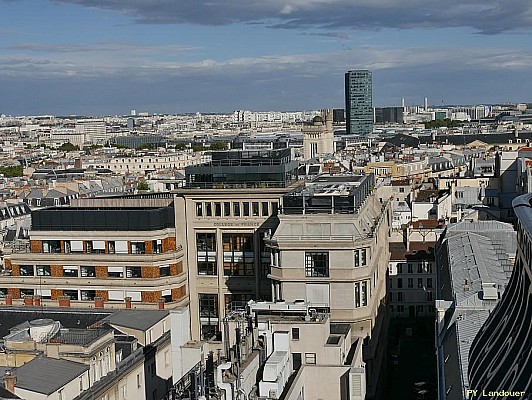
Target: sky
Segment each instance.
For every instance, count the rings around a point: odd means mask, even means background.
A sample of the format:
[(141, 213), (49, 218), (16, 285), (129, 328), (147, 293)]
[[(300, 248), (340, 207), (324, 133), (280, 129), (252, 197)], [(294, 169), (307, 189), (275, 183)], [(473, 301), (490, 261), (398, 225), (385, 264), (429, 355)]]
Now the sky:
[(373, 106), (399, 106), (403, 97), (407, 105), (422, 105), (425, 95), (430, 105), (455, 104), (480, 104), (532, 102), (532, 1), (525, 0), (266, 0), (0, 0), (0, 115), (126, 115), (131, 111), (167, 114), (198, 112), (231, 112), (235, 110), (269, 111), (312, 110), (330, 107), (344, 107), (344, 73), (351, 69), (370, 69), (373, 73)]

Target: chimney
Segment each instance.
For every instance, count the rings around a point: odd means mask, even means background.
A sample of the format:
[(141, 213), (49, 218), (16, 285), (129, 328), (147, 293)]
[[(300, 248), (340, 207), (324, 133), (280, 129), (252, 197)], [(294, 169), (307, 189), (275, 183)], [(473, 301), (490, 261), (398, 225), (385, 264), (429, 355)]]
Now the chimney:
[(16, 378), (16, 374), (14, 370), (8, 370), (5, 375), (3, 379), (4, 379), (5, 388), (10, 392), (14, 394), (17, 379)]
[(33, 296), (31, 295), (26, 295), (28, 296), (24, 296), (24, 305), (27, 306), (33, 306)]
[(6, 305), (11, 306), (13, 303), (13, 299), (11, 294), (7, 294), (5, 297), (5, 299)]
[(61, 295), (63, 296), (59, 296), (59, 307), (66, 307), (66, 308), (70, 307), (70, 296), (66, 295)]
[(164, 296), (163, 298), (162, 296), (160, 299), (159, 297), (158, 305), (158, 309), (160, 310), (164, 310), (165, 300)]
[(132, 307), (132, 298), (130, 297), (125, 297), (125, 308), (127, 309), (131, 309)]
[(39, 295), (34, 295), (33, 298), (33, 305), (37, 307), (40, 307), (41, 305), (41, 296)]
[(103, 297), (99, 296), (98, 296), (94, 298), (95, 306), (95, 308), (104, 308), (104, 301)]

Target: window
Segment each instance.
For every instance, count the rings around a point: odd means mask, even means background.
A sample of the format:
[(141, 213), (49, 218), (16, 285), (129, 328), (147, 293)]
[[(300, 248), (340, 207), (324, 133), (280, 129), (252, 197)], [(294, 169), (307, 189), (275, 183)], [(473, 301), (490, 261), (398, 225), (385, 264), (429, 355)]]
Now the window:
[(94, 277), (96, 276), (95, 271), (95, 267), (93, 266), (81, 266), (80, 269), (80, 276), (83, 277)]
[(108, 241), (107, 243), (108, 253), (113, 254), (115, 253), (115, 242), (113, 241)]
[(362, 281), (360, 282), (355, 282), (355, 306), (356, 308), (363, 307), (368, 305), (368, 281)]
[(398, 273), (401, 274), (402, 274), (403, 271), (402, 270), (403, 264), (402, 263), (398, 263), (397, 265)]
[(270, 251), (266, 247), (264, 241), (264, 233), (259, 231), (260, 259), (260, 276), (266, 277), (270, 273), (272, 253), (271, 255)]
[(131, 244), (131, 254), (145, 254), (145, 243), (142, 241), (132, 241)]
[(316, 364), (316, 353), (305, 353), (305, 364), (314, 365)]
[(259, 216), (259, 202), (252, 202), (252, 215), (255, 216)]
[(404, 307), (403, 305), (399, 305), (397, 306), (397, 310), (399, 313), (403, 313), (404, 311)]
[(78, 300), (78, 291), (76, 290), (65, 290), (67, 289), (63, 290), (63, 295), (68, 296), (69, 296), (71, 300)]
[(398, 302), (402, 302), (403, 300), (403, 293), (401, 292), (397, 292), (397, 300)]
[(427, 288), (432, 288), (432, 278), (427, 278)]
[(238, 217), (240, 216), (240, 203), (236, 202), (234, 202), (233, 205), (233, 216)]
[(354, 266), (357, 267), (367, 266), (368, 253), (368, 249), (364, 248), (362, 249), (358, 249), (354, 250)]
[(66, 277), (78, 277), (79, 273), (79, 271), (77, 266), (63, 266), (63, 276)]
[(413, 265), (410, 263), (408, 263), (408, 273), (413, 273)]
[(408, 288), (413, 288), (413, 278), (408, 278), (407, 283), (408, 281)]
[(142, 378), (140, 373), (136, 375), (137, 387), (140, 388), (142, 387)]
[(152, 250), (153, 254), (159, 254), (163, 253), (162, 243), (162, 239), (152, 240)]
[(206, 202), (208, 203), (205, 203), (205, 212), (207, 217), (212, 217), (212, 204), (210, 202)]
[(427, 291), (429, 292), (426, 292), (426, 295), (427, 301), (433, 301), (433, 293), (431, 291)]
[(423, 263), (418, 263), (417, 273), (423, 273)]
[(267, 202), (262, 202), (262, 216), (268, 216), (269, 214), (269, 203)]
[(20, 268), (20, 275), (23, 276), (33, 276), (34, 274), (34, 266), (32, 265), (21, 265)]
[(329, 277), (329, 252), (305, 252), (305, 276), (310, 277)]
[(81, 290), (81, 300), (86, 301), (93, 301), (96, 296), (96, 292), (93, 290)]
[(197, 233), (196, 237), (197, 255), (197, 261), (198, 273), (201, 275), (217, 275), (216, 256), (216, 246), (215, 233)]
[(196, 216), (198, 217), (202, 217), (203, 215), (203, 204), (201, 202), (197, 202), (199, 203), (196, 203)]
[(405, 192), (405, 188), (404, 187), (400, 187), (399, 190), (400, 193), (404, 193)]
[(294, 370), (298, 370), (301, 366), (302, 364), (302, 360), (301, 353), (292, 353), (293, 368)]
[(416, 314), (418, 315), (423, 313), (423, 305), (417, 305), (416, 308)]
[(50, 240), (48, 241), (43, 241), (43, 252), (46, 253), (59, 253), (61, 252), (61, 248), (60, 241), (54, 240)]
[(422, 278), (418, 278), (418, 282), (417, 287), (422, 289), (423, 287), (423, 280)]
[(231, 214), (231, 203), (229, 202), (224, 202), (223, 205), (224, 215), (225, 217), (229, 217)]
[(108, 277), (113, 278), (123, 278), (124, 276), (124, 268), (122, 267), (108, 267)]
[(292, 328), (291, 333), (292, 331), (292, 340), (299, 340), (300, 336), (300, 329), (298, 328)]
[(165, 277), (170, 275), (170, 266), (168, 265), (161, 265), (163, 266), (159, 266), (159, 276), (161, 277)]
[(83, 246), (83, 241), (79, 240), (73, 240), (69, 241), (65, 241), (65, 253), (83, 253), (84, 245)]
[(101, 240), (92, 240), (94, 241), (86, 242), (87, 253), (90, 253), (101, 254), (105, 253), (105, 241)]
[(215, 217), (221, 217), (221, 204), (220, 202), (216, 202), (214, 203), (215, 209)]
[(141, 278), (141, 267), (126, 267), (126, 277), (129, 278)]
[(224, 295), (225, 307), (226, 313), (233, 311), (246, 309), (246, 306), (249, 301), (253, 299), (254, 296), (250, 293), (233, 293)]
[(254, 262), (253, 239), (253, 234), (223, 234), (222, 238), (223, 244), (223, 248), (224, 276), (254, 276)]
[(402, 288), (403, 286), (403, 282), (402, 278), (398, 278), (397, 281), (397, 288)]
[(248, 202), (244, 202), (243, 205), (243, 211), (242, 215), (245, 217), (249, 217), (250, 213), (250, 207)]
[(428, 263), (427, 266), (427, 273), (432, 273), (432, 263)]
[(199, 309), (201, 328), (201, 337), (205, 340), (209, 340), (218, 333), (218, 296), (215, 294), (199, 294)]
[(37, 276), (50, 276), (51, 274), (51, 269), (49, 265), (41, 265), (36, 267), (37, 272)]

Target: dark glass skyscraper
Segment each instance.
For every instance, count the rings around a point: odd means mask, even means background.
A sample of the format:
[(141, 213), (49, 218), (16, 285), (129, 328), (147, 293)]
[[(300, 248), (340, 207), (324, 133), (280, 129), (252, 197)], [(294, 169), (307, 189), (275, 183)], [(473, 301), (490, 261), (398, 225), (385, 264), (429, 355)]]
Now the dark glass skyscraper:
[(372, 73), (368, 70), (350, 70), (345, 75), (345, 90), (346, 130), (347, 134), (355, 134), (366, 135), (372, 133), (373, 127), (372, 83)]

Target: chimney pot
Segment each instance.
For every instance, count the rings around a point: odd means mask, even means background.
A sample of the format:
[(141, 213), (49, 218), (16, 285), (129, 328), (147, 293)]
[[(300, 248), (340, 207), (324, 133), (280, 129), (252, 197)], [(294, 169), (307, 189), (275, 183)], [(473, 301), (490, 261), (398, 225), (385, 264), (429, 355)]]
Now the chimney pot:
[(165, 298), (163, 297), (161, 297), (158, 302), (158, 309), (163, 310), (164, 308), (165, 302)]
[(17, 379), (16, 378), (16, 374), (14, 370), (8, 370), (5, 375), (4, 378), (5, 388), (12, 393), (14, 393)]

